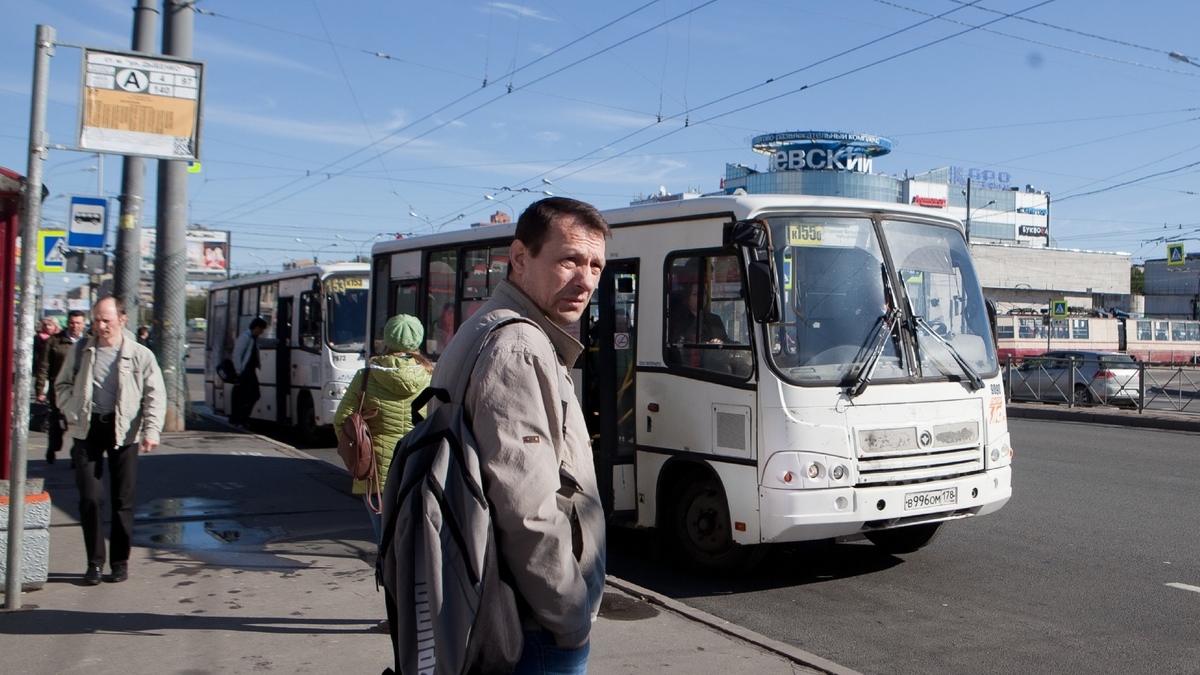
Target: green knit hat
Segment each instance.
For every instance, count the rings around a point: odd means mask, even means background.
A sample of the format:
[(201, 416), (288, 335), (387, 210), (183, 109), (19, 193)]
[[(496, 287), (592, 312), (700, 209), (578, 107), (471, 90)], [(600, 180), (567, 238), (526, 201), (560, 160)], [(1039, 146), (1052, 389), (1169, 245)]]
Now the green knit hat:
[(424, 329), (420, 322), (417, 318), (410, 315), (401, 314), (390, 318), (384, 326), (383, 335), (386, 347), (391, 351), (406, 352), (414, 352), (418, 350), (424, 338)]

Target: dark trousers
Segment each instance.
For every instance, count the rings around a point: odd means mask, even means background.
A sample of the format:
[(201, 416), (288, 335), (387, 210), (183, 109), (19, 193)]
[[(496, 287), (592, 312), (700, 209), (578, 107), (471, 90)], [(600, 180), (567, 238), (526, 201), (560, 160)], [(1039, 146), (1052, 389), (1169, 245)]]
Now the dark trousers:
[(64, 417), (57, 407), (55, 398), (52, 394), (47, 397), (47, 401), (49, 409), (47, 416), (47, 434), (48, 440), (47, 451), (51, 453), (56, 453), (60, 451), (63, 445), (64, 433)]
[(114, 563), (127, 562), (130, 554), (133, 525), (138, 449), (136, 444), (116, 446), (113, 415), (93, 415), (87, 439), (76, 439), (72, 450), (75, 466), (76, 483), (80, 496), (79, 511), (89, 565), (102, 567), (105, 561), (105, 546), (103, 528), (103, 511), (105, 496), (103, 477), (106, 455), (110, 482), (111, 511), (110, 560)]
[(233, 424), (244, 424), (248, 422), (254, 407), (260, 396), (259, 383), (256, 370), (249, 368), (244, 373), (240, 374), (231, 394), (231, 413), (228, 421)]

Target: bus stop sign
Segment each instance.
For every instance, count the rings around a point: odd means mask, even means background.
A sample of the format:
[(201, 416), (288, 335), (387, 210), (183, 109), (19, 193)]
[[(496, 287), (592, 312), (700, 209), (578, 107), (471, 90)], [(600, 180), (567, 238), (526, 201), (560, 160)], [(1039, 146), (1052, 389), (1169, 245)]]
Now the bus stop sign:
[(107, 215), (107, 199), (92, 197), (72, 197), (69, 211), (67, 245), (73, 249), (93, 249), (104, 250)]

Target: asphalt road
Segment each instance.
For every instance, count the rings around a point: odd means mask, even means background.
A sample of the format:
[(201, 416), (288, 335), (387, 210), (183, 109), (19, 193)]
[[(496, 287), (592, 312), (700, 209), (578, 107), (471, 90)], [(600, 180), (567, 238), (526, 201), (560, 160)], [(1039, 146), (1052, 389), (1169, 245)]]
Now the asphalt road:
[[(1193, 434), (1012, 419), (1015, 455), (1014, 499), (993, 516), (948, 524), (930, 548), (904, 557), (881, 554), (866, 542), (775, 550), (756, 572), (736, 577), (708, 578), (680, 572), (663, 549), (637, 533), (612, 533), (609, 555), (609, 572), (761, 633), (868, 674), (1094, 673), (1200, 673), (1200, 538), (1196, 537), (1200, 500), (1200, 449)], [(1195, 591), (1167, 585), (1189, 584)]]

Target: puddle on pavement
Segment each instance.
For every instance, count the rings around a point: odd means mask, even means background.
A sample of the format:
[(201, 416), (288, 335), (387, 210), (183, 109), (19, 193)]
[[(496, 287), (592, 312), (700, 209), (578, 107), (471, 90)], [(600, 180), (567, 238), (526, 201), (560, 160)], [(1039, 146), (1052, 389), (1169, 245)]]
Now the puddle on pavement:
[(644, 601), (618, 593), (606, 592), (603, 596), (599, 616), (613, 621), (634, 621), (652, 618), (659, 615), (660, 610)]
[(222, 515), (231, 515), (236, 513), (236, 502), (232, 500), (224, 500), (190, 497), (172, 498), (155, 500), (137, 509), (134, 518), (141, 519), (194, 518), (208, 517)]
[(308, 564), (280, 557), (264, 550), (268, 542), (287, 533), (282, 527), (250, 527), (235, 519), (226, 517), (237, 513), (236, 501), (195, 498), (171, 498), (150, 502), (137, 510), (136, 518), (151, 521), (138, 523), (134, 531), (135, 545), (161, 550), (174, 551), (210, 565), (243, 569), (277, 570), (307, 568)]

